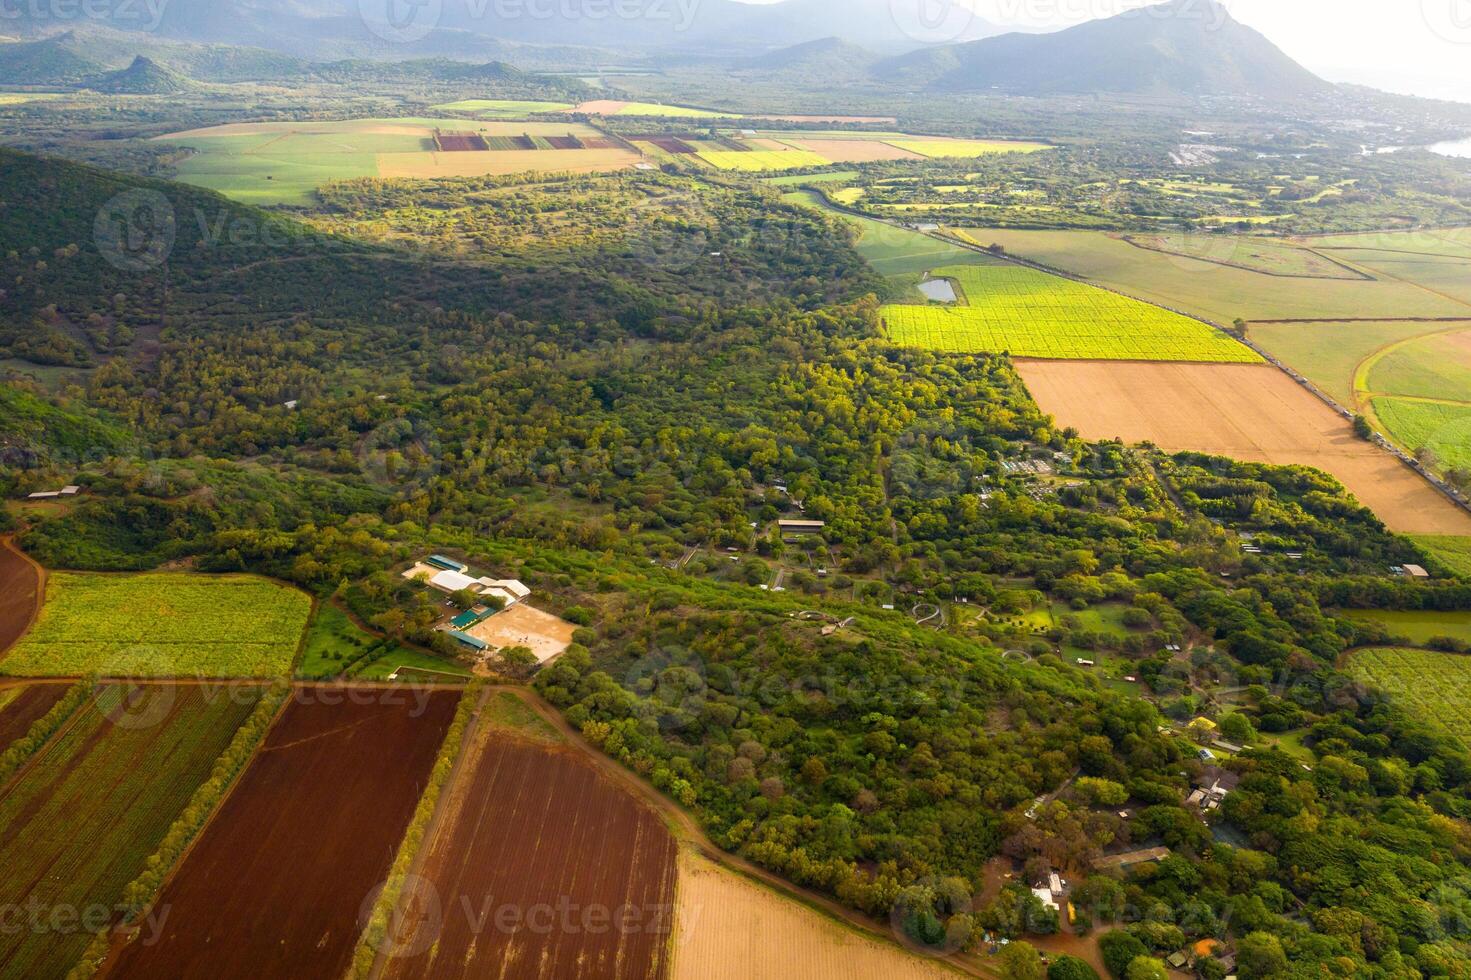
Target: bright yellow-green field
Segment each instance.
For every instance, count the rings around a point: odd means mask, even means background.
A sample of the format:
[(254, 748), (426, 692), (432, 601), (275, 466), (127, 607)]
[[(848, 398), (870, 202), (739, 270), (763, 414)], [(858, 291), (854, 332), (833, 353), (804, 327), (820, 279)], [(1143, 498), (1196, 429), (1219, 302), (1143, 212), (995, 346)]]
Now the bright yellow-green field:
[(253, 576), (212, 576), (176, 573), (121, 575), (57, 572), (48, 577), (45, 603), (34, 629), (0, 660), (0, 674), (15, 676), (83, 676), (95, 673), (112, 677), (277, 677), (289, 674), (311, 610), (311, 598), (293, 588)]
[(1451, 536), (1412, 535), (1412, 540), (1430, 555), (1433, 560), (1440, 563), (1451, 573), (1471, 579), (1471, 538)]
[(616, 113), (617, 115), (677, 118), (743, 118), (739, 113), (720, 112), (652, 103), (632, 102), (627, 104)]
[(890, 338), (898, 344), (954, 352), (1010, 352), (1013, 356), (1049, 359), (1081, 359), (1236, 363), (1258, 363), (1261, 359), (1247, 347), (1199, 321), (1089, 285), (1014, 265), (955, 266), (934, 270), (934, 277), (947, 278), (956, 284), (965, 305), (887, 306), (881, 310)]
[(1471, 713), (1466, 712), (1466, 705), (1471, 702), (1471, 657), (1409, 649), (1367, 649), (1355, 652), (1349, 657), (1348, 669), (1352, 675), (1386, 693), (1394, 703), (1416, 717), (1444, 728), (1471, 746)]
[(485, 118), (502, 118), (523, 116), (534, 113), (544, 113), (564, 111), (574, 108), (571, 104), (558, 102), (501, 100), (468, 99), (456, 102), (434, 106), (434, 111), (445, 111), (475, 113)]
[(0, 92), (0, 106), (14, 105), (59, 99), (63, 95), (56, 93)]
[(1004, 153), (1033, 153), (1052, 148), (1046, 144), (1019, 141), (892, 139), (887, 141), (890, 145), (931, 158), (956, 157), (978, 157), (986, 155)]
[(705, 151), (698, 152), (700, 158), (722, 170), (749, 172), (775, 171), (827, 165), (831, 162), (816, 153), (795, 150), (781, 151)]

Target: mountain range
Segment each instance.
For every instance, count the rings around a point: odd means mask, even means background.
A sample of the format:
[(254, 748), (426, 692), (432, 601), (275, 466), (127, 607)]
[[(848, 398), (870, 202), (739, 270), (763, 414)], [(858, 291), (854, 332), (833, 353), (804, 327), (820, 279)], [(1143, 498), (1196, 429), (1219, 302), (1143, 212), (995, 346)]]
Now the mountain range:
[[(156, 32), (75, 31), (27, 43), (0, 45), (0, 72), (18, 84), (74, 84), (129, 65), (136, 54), (193, 77), (218, 81), (303, 74), (309, 64), (356, 58), (510, 63), (524, 69), (647, 64), (665, 67), (694, 64), (729, 69), (753, 80), (791, 84), (811, 80), (922, 92), (1097, 93), (1302, 99), (1333, 91), (1333, 87), (1296, 63), (1260, 33), (1238, 22), (1215, 0), (1174, 0), (1053, 33), (995, 33), (990, 23), (906, 21), (907, 5), (929, 0), (833, 0), (791, 0), (764, 6), (724, 0), (631, 0), (635, 9), (645, 17), (493, 18), (491, 0), (441, 0), (442, 11), (422, 37), (402, 24), (371, 24), (358, 15), (356, 0), (173, 0)], [(171, 82), (156, 74), (136, 84), (167, 89)], [(955, 43), (915, 44), (921, 33), (932, 42), (954, 33)], [(385, 40), (397, 29), (403, 44)]]

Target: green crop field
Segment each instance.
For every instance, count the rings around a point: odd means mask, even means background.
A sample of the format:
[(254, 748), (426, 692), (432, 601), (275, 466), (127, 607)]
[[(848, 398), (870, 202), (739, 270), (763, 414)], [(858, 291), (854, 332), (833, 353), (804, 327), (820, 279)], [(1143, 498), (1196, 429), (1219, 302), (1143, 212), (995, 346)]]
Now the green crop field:
[(1366, 610), (1349, 610), (1340, 614), (1345, 618), (1380, 623), (1387, 628), (1392, 636), (1405, 639), (1413, 643), (1423, 645), (1436, 638), (1449, 637), (1471, 644), (1471, 612), (1405, 611)]
[[(111, 923), (127, 885), (136, 878), (258, 700), (260, 692), (245, 690), (211, 694), (201, 687), (150, 686), (139, 688), (109, 685), (87, 703), (0, 800), (0, 834), (6, 842), (6, 861), (0, 864), (0, 907), (13, 910), (35, 907), (45, 911), (84, 910)], [(22, 928), (0, 929), (0, 964), (6, 977), (63, 977), (77, 963), (92, 937), (85, 929)]]
[(0, 106), (6, 106), (56, 100), (65, 97), (60, 93), (1, 92), (0, 93)]
[(826, 166), (831, 162), (814, 152), (797, 150), (777, 151), (721, 151), (701, 150), (697, 156), (721, 170), (748, 172), (778, 171), (809, 167)]
[(1331, 321), (1306, 323), (1254, 323), (1248, 331), (1251, 339), (1302, 374), (1345, 406), (1355, 405), (1355, 379), (1361, 365), (1381, 350), (1438, 328), (1436, 324), (1420, 322), (1356, 322)]
[(1124, 239), (1139, 247), (1211, 262), (1243, 267), (1254, 271), (1280, 276), (1362, 280), (1363, 276), (1308, 249), (1284, 242), (1236, 235), (1206, 234), (1169, 234), (1151, 235), (1133, 234)]
[(885, 306), (881, 311), (891, 338), (898, 344), (952, 352), (1009, 352), (1015, 356), (1054, 359), (1081, 359), (1257, 363), (1259, 356), (1233, 339), (1196, 320), (1075, 281), (1012, 265), (946, 267), (932, 273), (956, 282), (964, 296), (964, 306)]
[(1428, 449), (1434, 453), (1438, 467), (1443, 469), (1471, 467), (1471, 404), (1450, 404), (1391, 397), (1376, 397), (1373, 401), (1373, 410), (1379, 421), (1395, 441), (1413, 453)]
[[(1471, 403), (1471, 321), (1452, 333), (1441, 333), (1396, 346), (1374, 362), (1368, 373), (1367, 388), (1373, 392), (1401, 396), (1451, 400)], [(1436, 329), (1444, 329), (1443, 325), (1435, 325)]]
[(252, 576), (209, 576), (175, 573), (116, 575), (61, 572), (49, 576), (46, 602), (34, 630), (0, 660), (0, 673), (15, 676), (79, 676), (91, 673), (133, 677), (276, 677), (289, 673), (311, 609), (311, 599), (295, 589)]
[(1402, 649), (1364, 649), (1351, 654), (1348, 667), (1352, 675), (1382, 691), (1415, 718), (1441, 726), (1471, 747), (1471, 713), (1465, 709), (1471, 701), (1471, 657), (1426, 651)]
[(537, 101), (469, 99), (456, 102), (433, 106), (433, 110), (439, 112), (461, 112), (472, 113), (484, 118), (515, 118), (535, 113), (546, 113), (566, 111), (574, 107), (568, 103)]
[(1420, 535), (1411, 535), (1411, 539), (1435, 561), (1439, 563), (1452, 573), (1471, 579), (1471, 538), (1454, 536)]
[[(1249, 320), (1312, 318), (1326, 320), (1471, 316), (1471, 304), (1449, 295), (1429, 291), (1416, 284), (1387, 278), (1371, 281), (1280, 277), (1140, 248), (1098, 231), (1026, 231), (980, 227), (968, 233), (981, 244), (1000, 243), (1012, 253), (1084, 277), (1090, 281), (1150, 301), (1195, 314), (1224, 326), (1239, 317)], [(1332, 257), (1354, 261), (1342, 253), (1331, 252)]]
[(1047, 144), (1019, 141), (979, 140), (929, 140), (917, 138), (907, 139), (887, 139), (890, 145), (923, 156), (934, 158), (959, 157), (976, 157), (1004, 153), (1033, 153), (1051, 149)]

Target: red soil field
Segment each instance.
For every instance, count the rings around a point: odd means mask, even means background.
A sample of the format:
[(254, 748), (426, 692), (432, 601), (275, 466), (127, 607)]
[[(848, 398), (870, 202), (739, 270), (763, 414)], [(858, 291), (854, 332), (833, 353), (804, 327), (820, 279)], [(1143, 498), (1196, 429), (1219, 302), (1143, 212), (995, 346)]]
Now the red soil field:
[(525, 150), (535, 150), (537, 147), (533, 138), (526, 135), (512, 137), (512, 143), (516, 149)]
[(456, 784), (441, 803), (440, 821), (419, 874), (423, 879), (400, 908), (394, 931), (397, 946), (385, 958), (384, 980), (457, 980), (489, 976), (504, 980), (639, 980), (668, 977), (677, 869), (675, 843), (659, 817), (570, 752), (521, 741), (499, 731), (477, 731)]
[(651, 137), (647, 141), (658, 148), (671, 154), (684, 155), (695, 154), (696, 150), (682, 140), (675, 137)]
[(157, 943), (126, 945), (104, 975), (120, 977), (208, 977), (212, 980), (257, 980), (261, 977), (341, 978), (347, 970), (371, 900), (387, 872), (420, 797), (461, 695), (458, 691), (356, 690), (313, 686), (299, 689), (257, 755), (161, 895), (157, 908), (170, 912)]
[(620, 148), (620, 144), (612, 139), (605, 137), (592, 137), (580, 139), (583, 147), (587, 149), (611, 149)]
[(584, 148), (583, 143), (577, 136), (550, 136), (546, 137), (547, 141), (553, 149), (562, 150), (572, 150)]
[(474, 134), (450, 133), (436, 136), (440, 152), (473, 152), (486, 151), (489, 147), (483, 138)]
[[(65, 696), (70, 686), (66, 684), (30, 684), (21, 689), (14, 699), (0, 707), (0, 752), (4, 751), (10, 744), (26, 735), (32, 726), (49, 712), (53, 706)], [(4, 702), (4, 696), (0, 694), (0, 702)]]
[(9, 538), (0, 538), (0, 655), (20, 639), (29, 628), (39, 608), (43, 592), (42, 576), (36, 565), (16, 550)]

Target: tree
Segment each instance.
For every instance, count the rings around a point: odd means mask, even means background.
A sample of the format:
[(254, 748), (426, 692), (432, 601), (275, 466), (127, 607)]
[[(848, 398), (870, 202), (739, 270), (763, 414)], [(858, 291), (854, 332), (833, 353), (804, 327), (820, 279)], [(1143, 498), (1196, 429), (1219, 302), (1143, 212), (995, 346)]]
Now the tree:
[(1353, 422), (1353, 428), (1356, 435), (1360, 438), (1366, 440), (1371, 440), (1373, 436), (1373, 428), (1365, 416), (1361, 415), (1355, 415)]
[(1005, 947), (998, 958), (1002, 973), (1009, 980), (1047, 980), (1048, 973), (1042, 962), (1040, 953), (1027, 942), (1014, 942)]
[(533, 651), (526, 647), (519, 646), (504, 649), (500, 654), (500, 658), (504, 671), (511, 676), (521, 678), (529, 676), (535, 669), (539, 662)]
[(1096, 971), (1086, 962), (1075, 957), (1064, 955), (1052, 963), (1048, 970), (1047, 975), (1048, 980), (1100, 980)]
[(1244, 714), (1237, 712), (1231, 712), (1222, 716), (1220, 720), (1220, 729), (1223, 736), (1231, 741), (1243, 744), (1248, 744), (1256, 738), (1257, 733), (1249, 718)]
[(1156, 959), (1146, 956), (1141, 956), (1135, 958), (1129, 965), (1125, 974), (1126, 980), (1168, 980), (1168, 973), (1164, 963)]
[(1245, 980), (1271, 977), (1287, 968), (1287, 958), (1279, 939), (1270, 933), (1260, 932), (1253, 932), (1241, 940), (1238, 946), (1237, 972)]
[(1106, 967), (1116, 980), (1125, 980), (1129, 967), (1136, 958), (1147, 957), (1148, 951), (1142, 942), (1128, 932), (1114, 931), (1103, 936), (1098, 944)]

